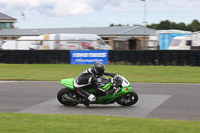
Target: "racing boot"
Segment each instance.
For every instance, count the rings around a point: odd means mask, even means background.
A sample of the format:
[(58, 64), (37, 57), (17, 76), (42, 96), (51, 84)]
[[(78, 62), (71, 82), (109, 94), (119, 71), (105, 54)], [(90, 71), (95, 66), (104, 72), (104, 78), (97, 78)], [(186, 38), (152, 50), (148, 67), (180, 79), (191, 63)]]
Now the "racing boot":
[(89, 107), (90, 102), (92, 102), (96, 101), (96, 97), (92, 94), (91, 93), (87, 99), (84, 99), (84, 100), (83, 104), (87, 107)]
[(83, 102), (83, 104), (87, 107), (89, 107), (90, 101), (89, 100), (85, 98)]

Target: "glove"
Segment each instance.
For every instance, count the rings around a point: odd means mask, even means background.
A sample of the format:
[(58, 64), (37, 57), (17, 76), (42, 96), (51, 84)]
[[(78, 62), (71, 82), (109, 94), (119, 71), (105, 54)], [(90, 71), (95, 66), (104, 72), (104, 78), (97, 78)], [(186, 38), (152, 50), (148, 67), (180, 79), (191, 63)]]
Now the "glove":
[(114, 80), (115, 79), (119, 77), (121, 76), (117, 74), (117, 75), (114, 76)]

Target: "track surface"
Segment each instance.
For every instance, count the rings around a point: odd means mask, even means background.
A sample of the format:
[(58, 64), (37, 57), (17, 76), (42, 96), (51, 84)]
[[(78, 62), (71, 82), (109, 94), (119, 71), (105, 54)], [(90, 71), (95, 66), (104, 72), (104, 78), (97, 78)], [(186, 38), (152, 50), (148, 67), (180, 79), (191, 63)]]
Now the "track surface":
[(98, 115), (119, 116), (132, 117), (155, 118), (175, 119), (184, 120), (200, 120), (200, 84), (170, 84), (148, 83), (133, 83), (134, 89), (139, 95), (139, 102), (133, 106), (129, 107), (123, 107), (117, 104), (105, 105), (92, 105), (88, 108), (84, 107), (83, 105), (79, 105), (75, 107), (66, 107), (57, 102), (56, 96), (57, 92), (63, 87), (59, 82), (39, 82), (29, 81), (25, 82), (21, 81), (9, 81), (11, 82), (4, 81), (0, 81), (0, 112), (30, 113), (53, 114), (79, 114)]

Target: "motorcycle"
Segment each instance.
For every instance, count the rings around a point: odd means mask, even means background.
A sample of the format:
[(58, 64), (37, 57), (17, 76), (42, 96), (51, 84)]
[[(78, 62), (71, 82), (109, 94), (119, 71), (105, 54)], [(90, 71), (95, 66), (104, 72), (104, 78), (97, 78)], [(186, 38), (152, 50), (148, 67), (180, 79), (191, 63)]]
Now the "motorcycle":
[[(91, 104), (111, 104), (116, 102), (120, 105), (125, 106), (130, 106), (135, 104), (138, 100), (138, 94), (134, 91), (132, 86), (128, 81), (127, 79), (122, 76), (118, 75), (118, 76), (111, 78), (107, 78), (102, 76), (97, 79), (97, 81), (100, 87), (104, 88), (105, 90), (109, 91), (109, 93), (105, 95), (98, 94), (95, 89), (90, 89), (87, 91), (98, 97), (97, 99), (98, 100), (90, 103)], [(70, 78), (66, 79), (62, 79), (61, 82), (62, 85), (66, 87), (57, 92), (57, 98), (60, 103), (66, 106), (75, 106), (79, 104), (83, 104), (85, 99), (83, 96), (76, 92), (76, 91), (73, 86), (75, 78)]]

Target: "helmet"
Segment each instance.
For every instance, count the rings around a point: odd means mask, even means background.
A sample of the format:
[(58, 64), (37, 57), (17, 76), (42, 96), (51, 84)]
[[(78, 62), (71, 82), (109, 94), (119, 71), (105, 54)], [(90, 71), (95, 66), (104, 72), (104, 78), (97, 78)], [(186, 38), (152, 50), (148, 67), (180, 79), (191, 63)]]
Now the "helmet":
[(101, 76), (104, 74), (105, 68), (104, 64), (103, 64), (99, 62), (95, 62), (92, 68), (92, 73), (93, 71), (96, 75)]

